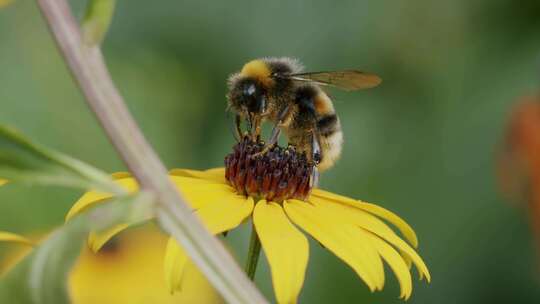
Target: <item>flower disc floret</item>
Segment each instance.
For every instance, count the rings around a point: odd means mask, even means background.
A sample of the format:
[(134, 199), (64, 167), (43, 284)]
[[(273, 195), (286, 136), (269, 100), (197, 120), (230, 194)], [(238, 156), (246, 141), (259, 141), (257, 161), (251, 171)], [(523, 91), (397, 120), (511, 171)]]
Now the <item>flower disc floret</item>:
[(292, 146), (285, 148), (276, 145), (267, 152), (261, 153), (264, 147), (264, 142), (256, 142), (245, 136), (240, 142), (233, 147), (233, 152), (225, 157), (225, 177), (229, 184), (240, 194), (253, 197), (258, 197), (268, 201), (281, 202), (287, 199), (293, 199), (306, 200), (310, 193), (313, 184), (311, 178), (314, 168), (313, 164), (309, 163), (304, 153), (300, 153)]

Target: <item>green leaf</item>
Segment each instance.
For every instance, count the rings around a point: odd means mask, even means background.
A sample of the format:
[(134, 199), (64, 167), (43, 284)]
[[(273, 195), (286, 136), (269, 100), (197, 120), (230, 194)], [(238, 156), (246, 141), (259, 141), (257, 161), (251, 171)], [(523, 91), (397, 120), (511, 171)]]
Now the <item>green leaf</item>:
[(15, 303), (44, 304), (53, 303), (57, 304), (70, 303), (67, 287), (67, 280), (70, 271), (80, 253), (82, 247), (89, 232), (98, 229), (106, 229), (119, 223), (132, 222), (140, 222), (150, 218), (154, 210), (154, 201), (152, 196), (144, 192), (118, 197), (110, 202), (95, 208), (74, 218), (61, 227), (52, 232), (47, 239), (0, 280), (0, 303)]
[(99, 231), (106, 230), (117, 224), (123, 224), (134, 225), (144, 221), (146, 221), (154, 217), (155, 205), (155, 197), (149, 192), (141, 191), (136, 193), (132, 194), (115, 197), (111, 201), (107, 203), (107, 208), (102, 208), (101, 205), (90, 209), (78, 216), (88, 216), (91, 220), (91, 230), (99, 232)]
[(0, 280), (0, 303), (36, 304), (41, 303), (61, 303), (70, 303), (66, 289), (66, 283), (67, 275), (74, 263), (81, 250), (89, 226), (87, 218), (81, 217), (59, 228), (52, 233), (41, 245), (25, 258)]
[(71, 223), (64, 229), (60, 229), (54, 232), (42, 246), (36, 251), (31, 263), (29, 271), (29, 283), (32, 299), (34, 303), (69, 303), (68, 293), (66, 289), (66, 283), (68, 274), (80, 252), (89, 227), (87, 219), (81, 218)]
[(116, 225), (103, 227), (97, 226), (93, 227), (92, 232), (88, 238), (88, 244), (91, 250), (95, 252), (99, 251), (109, 240), (122, 231), (130, 227), (147, 221), (155, 217), (154, 214), (154, 201), (153, 196), (149, 193), (140, 193), (135, 197), (127, 197), (123, 199), (125, 200), (131, 201), (131, 207), (127, 213), (124, 209), (126, 208), (118, 208), (115, 210), (108, 211), (108, 214), (103, 214), (99, 209), (93, 213), (97, 216), (104, 218), (109, 217), (116, 218)]
[(101, 44), (109, 28), (114, 12), (116, 1), (114, 0), (90, 0), (87, 7), (85, 17), (82, 26), (83, 41), (89, 46), (93, 46)]
[(91, 189), (117, 194), (122, 194), (126, 192), (116, 184), (109, 175), (93, 167), (78, 160), (47, 148), (32, 142), (21, 134), (13, 129), (0, 125), (0, 179), (5, 179), (11, 182), (21, 182), (33, 184), (54, 185), (81, 188), (86, 190)]

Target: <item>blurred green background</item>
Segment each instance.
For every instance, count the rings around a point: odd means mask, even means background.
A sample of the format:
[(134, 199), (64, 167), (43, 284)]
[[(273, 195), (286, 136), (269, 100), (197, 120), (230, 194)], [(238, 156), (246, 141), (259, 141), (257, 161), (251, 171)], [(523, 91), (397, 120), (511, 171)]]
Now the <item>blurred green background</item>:
[[(220, 166), (232, 145), (231, 120), (225, 113), (226, 78), (250, 59), (266, 56), (287, 56), (299, 58), (309, 70), (358, 68), (379, 74), (385, 81), (376, 89), (350, 93), (331, 91), (345, 134), (344, 155), (335, 168), (322, 176), (322, 188), (382, 205), (404, 217), (416, 230), (420, 239), (420, 252), (432, 271), (433, 283), (415, 282), (411, 303), (540, 303), (540, 270), (525, 212), (506, 203), (499, 194), (495, 174), (495, 158), (508, 114), (516, 97), (536, 91), (540, 84), (540, 6), (538, 0), (417, 1), (214, 1), (129, 1), (119, 1), (110, 33), (103, 46), (112, 75), (143, 130), (168, 167), (205, 168)], [(125, 169), (87, 107), (61, 59), (34, 2), (20, 0), (0, 11), (0, 123), (14, 125), (32, 138), (111, 172)], [(389, 271), (385, 291), (372, 294), (345, 264), (311, 241), (311, 256), (301, 303), (399, 303), (397, 283)], [(71, 190), (10, 185), (0, 188), (0, 229), (29, 234), (61, 225), (65, 213), (80, 193)], [(245, 225), (228, 237), (240, 260), (246, 255), (249, 226)], [(263, 258), (256, 281), (269, 298), (274, 299), (266, 262)], [(83, 15), (85, 1), (70, 1), (78, 17)]]

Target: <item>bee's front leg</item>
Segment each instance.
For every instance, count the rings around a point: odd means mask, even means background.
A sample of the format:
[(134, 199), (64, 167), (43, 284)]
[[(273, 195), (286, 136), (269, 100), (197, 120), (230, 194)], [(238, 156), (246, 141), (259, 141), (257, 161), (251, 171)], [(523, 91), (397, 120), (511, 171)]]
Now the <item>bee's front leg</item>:
[(286, 118), (288, 117), (289, 113), (289, 108), (288, 106), (283, 110), (282, 110), (278, 116), (278, 119), (276, 123), (273, 127), (271, 133), (271, 135), (268, 141), (265, 145), (262, 151), (258, 152), (253, 156), (256, 156), (264, 154), (270, 150), (274, 145), (276, 145), (279, 139), (279, 136), (281, 132), (281, 127), (283, 127), (283, 124)]
[(234, 125), (234, 135), (237, 141), (239, 142), (241, 141), (243, 137), (243, 133), (241, 127), (242, 118), (240, 114), (235, 114)]
[(260, 139), (261, 127), (262, 121), (262, 117), (259, 115), (254, 115), (252, 119), (251, 133), (253, 141), (257, 141)]

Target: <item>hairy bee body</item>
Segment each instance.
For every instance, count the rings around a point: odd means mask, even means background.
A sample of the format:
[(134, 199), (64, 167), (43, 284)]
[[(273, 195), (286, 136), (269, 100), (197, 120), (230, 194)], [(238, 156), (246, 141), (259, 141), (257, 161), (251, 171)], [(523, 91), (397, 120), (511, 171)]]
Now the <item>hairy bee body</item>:
[[(295, 84), (292, 80), (284, 78), (280, 79), (271, 76), (278, 74), (290, 74), (302, 72), (303, 67), (295, 60), (286, 57), (282, 58), (266, 58), (253, 60), (245, 64), (240, 72), (230, 76), (228, 81), (229, 91), (227, 95), (228, 105), (233, 111), (239, 114), (242, 118), (247, 119), (249, 113), (257, 113), (264, 120), (277, 121), (279, 113), (294, 99)], [(253, 95), (249, 95), (249, 90), (256, 90)]]
[(283, 127), (288, 139), (289, 143), (294, 146), (300, 151), (306, 152), (306, 155), (314, 155), (314, 149), (317, 149), (313, 136), (316, 136), (315, 141), (318, 142), (320, 151), (316, 160), (319, 170), (323, 171), (333, 166), (340, 156), (342, 151), (343, 137), (339, 118), (335, 112), (332, 101), (320, 87), (314, 84), (305, 84), (295, 88), (294, 111), (291, 115), (290, 122)]
[(301, 65), (296, 60), (288, 58), (264, 58), (251, 61), (244, 65), (240, 72), (232, 75), (229, 79), (228, 107), (236, 114), (236, 126), (238, 135), (241, 136), (240, 124), (241, 120), (248, 120), (250, 129), (256, 138), (260, 136), (260, 124), (264, 121), (274, 122), (274, 128), (268, 145), (276, 144), (280, 129), (286, 133), (289, 144), (306, 153), (309, 160), (316, 164), (320, 172), (333, 166), (342, 152), (343, 136), (339, 119), (329, 96), (321, 89), (320, 85), (331, 85), (347, 90), (353, 90), (374, 87), (380, 83), (380, 77), (353, 70), (329, 72), (303, 73)]

